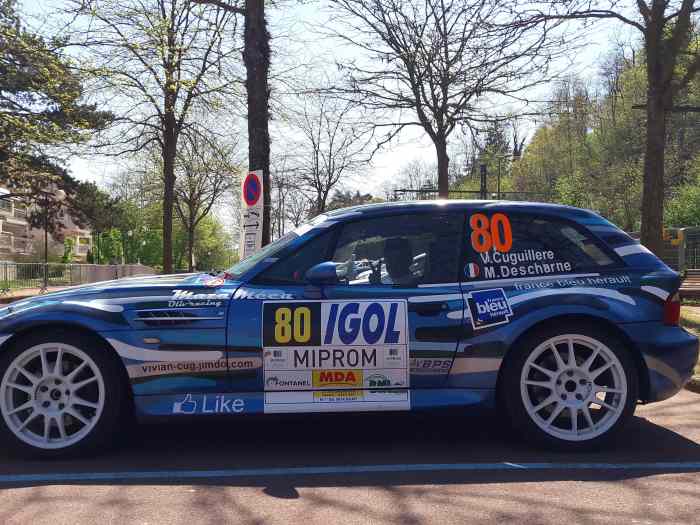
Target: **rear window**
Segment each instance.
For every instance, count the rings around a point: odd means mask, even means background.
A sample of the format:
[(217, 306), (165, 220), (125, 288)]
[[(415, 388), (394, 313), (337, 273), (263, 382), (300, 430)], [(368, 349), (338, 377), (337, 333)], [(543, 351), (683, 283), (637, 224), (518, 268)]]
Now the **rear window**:
[(564, 220), (530, 215), (495, 213), (491, 214), (475, 213), (469, 217), (468, 225), (469, 233), (467, 237), (469, 258), (465, 271), (466, 279), (490, 279), (521, 278), (554, 275), (585, 271), (593, 271), (618, 266), (618, 259), (591, 234), (579, 226)]

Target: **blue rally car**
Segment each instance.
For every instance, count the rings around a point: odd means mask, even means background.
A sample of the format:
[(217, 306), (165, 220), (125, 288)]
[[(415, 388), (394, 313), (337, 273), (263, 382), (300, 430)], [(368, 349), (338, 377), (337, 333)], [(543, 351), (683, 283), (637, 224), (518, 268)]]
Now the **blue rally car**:
[(50, 456), (95, 449), (113, 442), (125, 417), (187, 416), (420, 410), (446, 407), (497, 406), (522, 436), (548, 446), (570, 449), (588, 448), (613, 435), (632, 417), (636, 404), (663, 400), (677, 393), (688, 379), (698, 356), (698, 340), (679, 326), (679, 276), (632, 238), (593, 212), (557, 205), (474, 201), (429, 201), (360, 206), (320, 215), (219, 275), (195, 274), (132, 278), (83, 286), (14, 303), (0, 310), (0, 435), (20, 453)]

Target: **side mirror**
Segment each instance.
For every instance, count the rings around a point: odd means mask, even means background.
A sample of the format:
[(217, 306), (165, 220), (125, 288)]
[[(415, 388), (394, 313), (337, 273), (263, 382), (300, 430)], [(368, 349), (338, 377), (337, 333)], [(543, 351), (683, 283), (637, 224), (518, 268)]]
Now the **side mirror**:
[(316, 265), (307, 270), (305, 277), (308, 282), (312, 285), (317, 286), (330, 285), (338, 283), (338, 277), (336, 269), (336, 264), (333, 262), (324, 262)]

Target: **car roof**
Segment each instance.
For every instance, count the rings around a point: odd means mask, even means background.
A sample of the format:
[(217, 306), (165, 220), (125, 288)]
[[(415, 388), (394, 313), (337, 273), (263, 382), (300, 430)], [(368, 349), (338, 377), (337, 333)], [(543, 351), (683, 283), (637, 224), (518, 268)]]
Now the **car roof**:
[(337, 219), (361, 215), (367, 216), (388, 214), (422, 212), (433, 210), (457, 211), (484, 210), (495, 209), (506, 212), (513, 211), (535, 213), (543, 213), (576, 219), (598, 217), (593, 211), (565, 205), (546, 203), (498, 200), (419, 200), (417, 201), (398, 201), (366, 204), (339, 209), (324, 213), (328, 218)]

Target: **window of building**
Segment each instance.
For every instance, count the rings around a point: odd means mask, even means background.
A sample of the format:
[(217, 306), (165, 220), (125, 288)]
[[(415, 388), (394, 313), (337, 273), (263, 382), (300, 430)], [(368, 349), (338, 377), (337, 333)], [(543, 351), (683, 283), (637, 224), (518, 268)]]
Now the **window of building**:
[(16, 202), (14, 205), (14, 213), (15, 217), (24, 219), (27, 215), (27, 209), (26, 205), (22, 203)]

